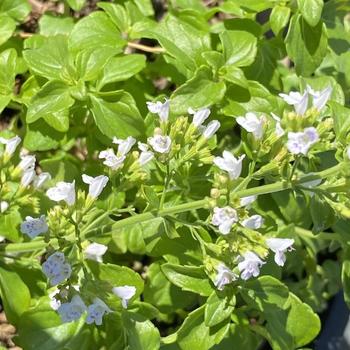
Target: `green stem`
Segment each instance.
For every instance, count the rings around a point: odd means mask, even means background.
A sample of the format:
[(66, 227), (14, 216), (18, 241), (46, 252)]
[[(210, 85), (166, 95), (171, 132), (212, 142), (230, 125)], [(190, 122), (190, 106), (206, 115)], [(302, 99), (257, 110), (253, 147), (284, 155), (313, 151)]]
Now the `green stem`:
[(320, 240), (334, 240), (341, 241), (343, 240), (340, 234), (334, 233), (329, 233), (323, 232), (316, 234), (316, 235), (312, 233), (312, 231), (299, 227), (295, 227), (295, 233), (300, 236), (306, 238)]

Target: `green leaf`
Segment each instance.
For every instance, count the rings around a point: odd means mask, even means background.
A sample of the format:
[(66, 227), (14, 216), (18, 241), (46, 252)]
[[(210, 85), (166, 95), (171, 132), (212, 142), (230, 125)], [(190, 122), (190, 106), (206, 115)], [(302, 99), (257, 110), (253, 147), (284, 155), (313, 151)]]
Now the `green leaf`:
[(103, 9), (118, 28), (120, 32), (124, 33), (128, 32), (131, 26), (131, 20), (129, 14), (126, 10), (122, 5), (115, 4), (109, 3), (101, 2), (97, 4), (97, 6)]
[(69, 61), (69, 55), (66, 36), (61, 35), (51, 36), (45, 39), (43, 43), (38, 47), (24, 51), (23, 56), (30, 69), (36, 74), (44, 77), (50, 80), (56, 79), (60, 80), (63, 79), (69, 82), (72, 78), (70, 76), (74, 75), (73, 70)]
[(123, 312), (122, 316), (125, 329), (127, 336), (130, 349), (135, 350), (158, 350), (160, 346), (160, 337), (158, 329), (154, 326), (152, 322), (148, 320), (140, 314), (129, 312)]
[(333, 101), (332, 100), (329, 104), (331, 108), (334, 122), (334, 127), (335, 133), (337, 140), (346, 145), (346, 136), (348, 133), (350, 129), (350, 120), (349, 116), (350, 110), (347, 108)]
[(350, 307), (350, 253), (348, 248), (345, 252), (344, 256), (345, 256), (342, 266), (341, 276), (342, 284), (344, 292), (344, 299), (349, 309)]
[(11, 96), (9, 95), (0, 95), (0, 114), (3, 111), (11, 100)]
[(203, 267), (187, 266), (176, 265), (168, 263), (161, 265), (161, 270), (172, 283), (184, 290), (193, 292), (203, 296), (208, 296), (212, 293), (213, 289), (205, 272), (204, 271)]
[(57, 312), (53, 311), (48, 302), (47, 298), (42, 298), (37, 305), (26, 312), (22, 314), (18, 328), (19, 334), (16, 338), (16, 344), (26, 349), (31, 350), (47, 349), (54, 350), (63, 350), (61, 349), (73, 350), (78, 348), (81, 350), (89, 350), (93, 344), (91, 332), (85, 325), (85, 321), (82, 317), (78, 322), (62, 323), (62, 322)]
[(79, 21), (74, 27), (69, 38), (69, 47), (74, 51), (79, 51), (85, 49), (93, 49), (107, 47), (114, 49), (115, 54), (121, 52), (123, 47), (127, 43), (121, 37), (120, 33), (115, 25), (105, 13), (101, 12), (93, 12), (93, 13)]
[(227, 65), (234, 65), (238, 67), (243, 67), (248, 66), (253, 63), (257, 52), (257, 40), (255, 36), (248, 32), (240, 31), (235, 31), (227, 30), (220, 34), (221, 43), (222, 41), (224, 57)]
[(16, 66), (17, 54), (14, 49), (8, 49), (0, 53), (0, 95), (12, 95), (14, 87), (16, 71)]
[(61, 34), (66, 35), (68, 35), (72, 30), (74, 26), (74, 22), (73, 18), (69, 17), (59, 17), (48, 14), (45, 14), (40, 18), (39, 23), (40, 34), (46, 36), (53, 36)]
[(4, 14), (1, 14), (0, 17), (0, 45), (2, 45), (4, 43), (11, 37), (13, 33), (16, 28), (16, 22), (11, 17)]
[(104, 67), (103, 73), (100, 74), (100, 77), (97, 83), (97, 87), (99, 90), (105, 85), (109, 83), (115, 82), (124, 81), (130, 78), (134, 75), (141, 71), (146, 65), (146, 56), (139, 54), (133, 54), (131, 55), (111, 58)]
[(219, 71), (219, 75), (224, 79), (229, 82), (245, 88), (248, 88), (248, 83), (246, 78), (243, 72), (240, 68), (233, 65), (228, 65), (230, 66), (225, 66), (220, 69)]
[(227, 333), (229, 329), (229, 322), (225, 322), (218, 325), (214, 327), (207, 327), (204, 322), (204, 310), (205, 306), (204, 305), (199, 308), (191, 312), (187, 317), (176, 334), (177, 338), (176, 342), (179, 346), (181, 350), (191, 350), (196, 349), (207, 350), (211, 349), (214, 345), (219, 344), (224, 337)]
[[(232, 300), (229, 302), (228, 298), (223, 295), (218, 295), (217, 291), (214, 291), (207, 300), (205, 308), (205, 315), (204, 320), (206, 326), (211, 327), (216, 325), (222, 322), (230, 317), (235, 307), (232, 304)], [(235, 297), (234, 300), (235, 302)]]
[(31, 6), (29, 4), (27, 0), (2, 0), (0, 3), (0, 13), (4, 13), (16, 20), (19, 21), (23, 21), (27, 16), (31, 10)]
[(335, 216), (334, 211), (331, 207), (326, 200), (315, 194), (311, 199), (310, 211), (314, 226), (313, 227), (313, 231), (317, 233), (325, 230), (332, 226), (336, 220)]
[(299, 9), (303, 17), (308, 24), (313, 27), (317, 25), (319, 23), (321, 16), (324, 3), (323, 0), (297, 0), (298, 6)]
[(45, 118), (46, 122), (53, 127), (57, 127), (57, 123), (59, 123), (63, 118), (67, 118), (65, 114), (69, 108), (74, 104), (74, 100), (70, 95), (69, 87), (64, 83), (60, 81), (48, 81), (41, 89), (33, 98), (28, 108), (26, 119), (28, 123), (32, 123), (41, 118)]
[(19, 231), (19, 226), (23, 220), (21, 215), (18, 210), (18, 206), (16, 209), (16, 207), (12, 210), (6, 211), (6, 215), (2, 214), (0, 218), (0, 235), (13, 242), (18, 242), (22, 239), (22, 235)]
[(293, 15), (285, 41), (287, 52), (290, 58), (294, 61), (297, 74), (307, 76), (311, 75), (321, 63), (326, 55), (328, 46), (327, 39), (327, 32), (325, 24), (321, 21), (314, 27), (309, 26), (302, 17), (301, 15)]
[(123, 91), (117, 91), (111, 96), (99, 96), (90, 94), (90, 98), (92, 106), (91, 110), (97, 126), (103, 134), (111, 138), (115, 137), (124, 138), (131, 136), (138, 137), (144, 133), (144, 122), (131, 95)]
[(289, 19), (291, 11), (289, 7), (276, 5), (273, 9), (270, 15), (270, 22), (271, 28), (275, 35), (278, 36), (282, 29), (286, 27), (289, 21)]
[(86, 0), (66, 0), (66, 1), (71, 8), (75, 11), (80, 11), (85, 4), (86, 2)]
[(224, 96), (226, 89), (225, 82), (216, 82), (213, 78), (212, 71), (207, 67), (203, 66), (198, 69), (193, 77), (175, 91), (171, 97), (171, 103), (170, 108), (173, 113), (178, 114), (187, 113), (189, 107), (196, 109), (212, 105), (221, 101)]
[(2, 300), (6, 314), (9, 321), (14, 324), (18, 324), (18, 323), (21, 318), (22, 314), (29, 308), (31, 298), (29, 290), (22, 280), (15, 272), (10, 270), (5, 264), (1, 263), (0, 268), (0, 288)]

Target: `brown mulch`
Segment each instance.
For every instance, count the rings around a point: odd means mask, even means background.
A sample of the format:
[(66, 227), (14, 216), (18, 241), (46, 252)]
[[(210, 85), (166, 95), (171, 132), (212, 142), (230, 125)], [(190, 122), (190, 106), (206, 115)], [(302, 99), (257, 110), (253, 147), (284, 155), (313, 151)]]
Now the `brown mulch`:
[(5, 313), (3, 312), (4, 311), (0, 312), (0, 346), (13, 350), (22, 350), (21, 348), (16, 346), (13, 342), (12, 339), (16, 332), (16, 331), (15, 327), (8, 323)]

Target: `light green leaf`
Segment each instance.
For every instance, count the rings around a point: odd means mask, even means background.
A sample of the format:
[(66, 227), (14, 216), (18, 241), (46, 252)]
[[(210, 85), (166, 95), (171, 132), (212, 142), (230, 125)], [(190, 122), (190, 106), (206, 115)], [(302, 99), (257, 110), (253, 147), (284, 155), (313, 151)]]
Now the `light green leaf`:
[(148, 320), (140, 314), (129, 312), (123, 312), (122, 316), (125, 329), (127, 336), (130, 349), (135, 350), (158, 350), (160, 346), (160, 337), (158, 329), (154, 326), (152, 322)]
[(282, 29), (286, 27), (289, 21), (289, 19), (291, 11), (289, 7), (284, 6), (276, 5), (273, 9), (270, 15), (270, 22), (271, 28), (274, 33), (276, 36), (280, 33)]
[(350, 252), (349, 248), (345, 250), (343, 264), (342, 262), (341, 279), (344, 292), (344, 299), (349, 309), (350, 307)]
[(131, 26), (131, 20), (129, 14), (126, 10), (122, 5), (115, 4), (102, 2), (98, 2), (97, 6), (103, 9), (118, 28), (120, 32), (124, 33), (128, 32)]
[(233, 65), (228, 65), (230, 66), (226, 66), (222, 67), (219, 71), (219, 74), (222, 78), (231, 83), (241, 86), (245, 88), (248, 88), (248, 83), (246, 78), (243, 72), (240, 68)]
[(85, 4), (86, 2), (86, 0), (66, 0), (69, 6), (75, 11), (80, 11)]
[(324, 3), (323, 0), (297, 0), (298, 6), (299, 9), (303, 17), (308, 24), (313, 27), (317, 25), (319, 23), (321, 16)]
[[(211, 327), (216, 325), (222, 322), (230, 317), (235, 307), (232, 304), (232, 300), (229, 302), (228, 298), (223, 295), (219, 296), (217, 291), (214, 291), (207, 300), (205, 308), (205, 315), (204, 320), (206, 326)], [(235, 302), (235, 297), (234, 300)]]
[(0, 114), (3, 111), (11, 100), (11, 96), (9, 95), (0, 95)]
[(16, 24), (15, 20), (11, 18), (11, 17), (4, 14), (1, 14), (0, 17), (0, 45), (1, 45), (7, 41), (12, 35), (14, 31), (16, 28)]
[(74, 75), (73, 69), (69, 61), (69, 55), (66, 36), (61, 35), (53, 36), (43, 39), (43, 43), (38, 47), (24, 51), (23, 56), (30, 69), (36, 74), (44, 77), (50, 80), (55, 79), (59, 80), (63, 79), (69, 82), (73, 78), (69, 78)]
[(189, 266), (173, 265), (175, 264), (166, 263), (161, 266), (161, 270), (172, 283), (184, 290), (193, 292), (203, 296), (209, 296), (213, 291), (213, 289), (206, 274), (205, 273), (202, 267)]
[(52, 119), (56, 117), (60, 119), (66, 115), (62, 113), (66, 111), (74, 104), (74, 99), (70, 96), (70, 92), (68, 86), (64, 83), (60, 81), (48, 81), (41, 89), (33, 98), (28, 108), (26, 119), (28, 123), (32, 123), (41, 118), (45, 118), (46, 122), (51, 123), (51, 126), (57, 126), (55, 122), (51, 122)]
[(1, 262), (0, 269), (0, 288), (2, 300), (6, 314), (9, 321), (14, 324), (17, 324), (20, 319), (22, 315), (29, 307), (31, 298), (30, 293), (27, 287), (18, 275), (7, 266)]
[(115, 54), (121, 52), (123, 47), (127, 43), (121, 38), (121, 34), (115, 25), (105, 13), (101, 12), (93, 12), (93, 13), (79, 21), (74, 27), (69, 38), (69, 47), (74, 51), (79, 51), (85, 49), (96, 49), (96, 47), (102, 48), (103, 47), (108, 47), (115, 50)]
[(128, 79), (139, 72), (145, 67), (146, 63), (146, 56), (139, 54), (134, 54), (130, 55), (111, 58), (107, 63), (104, 68), (103, 73), (100, 74), (100, 78), (97, 84), (98, 89), (101, 89), (105, 85), (109, 83), (114, 82), (123, 81)]
[(294, 15), (291, 20), (288, 33), (285, 40), (286, 47), (288, 55), (293, 61), (295, 64), (295, 68), (298, 75), (310, 76), (321, 63), (326, 55), (328, 46), (327, 43), (327, 33), (326, 26), (320, 21), (314, 28), (308, 25), (301, 15)]
[(329, 104), (333, 113), (332, 112), (334, 123), (334, 127), (336, 138), (345, 145), (346, 143), (346, 136), (350, 129), (350, 120), (349, 116), (350, 110), (347, 108), (333, 101), (332, 100)]
[(74, 22), (73, 18), (69, 17), (59, 17), (48, 14), (45, 14), (40, 18), (39, 23), (40, 34), (46, 36), (53, 36), (61, 34), (66, 35), (68, 35), (72, 30), (74, 26)]
[(131, 95), (123, 91), (116, 91), (112, 96), (104, 96), (90, 95), (91, 102), (92, 106), (91, 110), (93, 114), (96, 124), (103, 134), (111, 138), (115, 137), (124, 138), (131, 136), (138, 137), (144, 133), (144, 122)]
[(198, 69), (193, 77), (175, 91), (171, 97), (170, 111), (177, 114), (187, 113), (189, 107), (196, 109), (209, 106), (219, 102), (224, 96), (226, 89), (225, 82), (218, 82), (214, 81), (212, 73), (208, 67), (203, 66)]
[(27, 0), (2, 0), (0, 3), (0, 13), (2, 13), (6, 14), (14, 19), (18, 21), (23, 21), (29, 13), (31, 11), (31, 7), (28, 2)]
[(16, 71), (16, 66), (17, 54), (14, 49), (8, 49), (0, 53), (0, 95), (12, 95), (14, 87)]
[(248, 66), (253, 63), (257, 52), (257, 40), (255, 36), (248, 32), (240, 31), (235, 31), (227, 30), (220, 34), (220, 38), (223, 46), (223, 51), (225, 60), (227, 65), (234, 65), (238, 67), (243, 67)]

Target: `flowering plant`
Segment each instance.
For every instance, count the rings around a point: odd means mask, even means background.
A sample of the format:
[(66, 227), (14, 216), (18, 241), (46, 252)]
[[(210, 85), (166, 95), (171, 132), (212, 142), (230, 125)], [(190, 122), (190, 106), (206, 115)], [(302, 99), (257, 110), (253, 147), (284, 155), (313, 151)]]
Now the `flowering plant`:
[[(1, 16), (14, 25), (0, 50), (0, 66), (6, 67), (6, 77), (1, 75), (0, 108), (4, 114), (14, 111), (14, 115), (0, 133), (0, 293), (6, 316), (18, 328), (13, 342), (25, 349), (127, 349), (144, 350), (230, 349), (233, 343), (239, 349), (255, 350), (266, 340), (274, 350), (295, 349), (307, 346), (320, 333), (321, 325), (317, 313), (324, 310), (328, 301), (342, 286), (346, 301), (350, 304), (350, 275), (347, 226), (350, 215), (349, 193), (350, 127), (344, 93), (349, 88), (323, 73), (328, 60), (341, 60), (327, 43), (327, 35), (335, 35), (320, 18), (335, 8), (339, 19), (343, 10), (336, 0), (324, 4), (315, 0), (282, 3), (267, 1), (223, 1), (214, 6), (175, 0), (163, 20), (155, 21), (153, 7), (149, 1), (128, 1), (121, 5), (101, 1), (97, 9), (75, 23), (71, 17), (41, 14), (38, 33), (23, 33), (17, 25), (29, 12), (26, 0), (18, 0), (18, 6), (0, 5)], [(85, 2), (66, 0), (68, 5), (76, 15)], [(269, 21), (262, 25), (258, 15), (267, 9), (270, 14)], [(259, 67), (265, 56), (274, 64), (262, 72)], [(13, 93), (17, 75), (24, 77), (18, 92)], [(25, 37), (23, 52), (14, 43), (20, 37)], [(279, 61), (287, 53), (288, 68)], [(274, 37), (264, 36), (267, 30), (272, 30)]]

